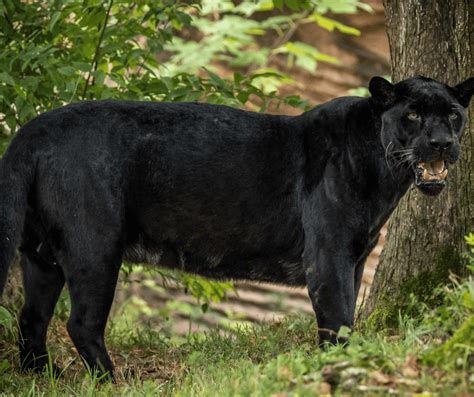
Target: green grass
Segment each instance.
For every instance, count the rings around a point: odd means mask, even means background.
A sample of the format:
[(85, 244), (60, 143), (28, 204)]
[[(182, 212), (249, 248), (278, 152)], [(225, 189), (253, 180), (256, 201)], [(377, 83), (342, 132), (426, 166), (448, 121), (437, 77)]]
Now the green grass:
[[(382, 331), (371, 328), (370, 323), (360, 323), (351, 335), (347, 346), (332, 346), (322, 351), (317, 345), (317, 333), (314, 317), (290, 317), (278, 322), (234, 329), (216, 329), (210, 332), (192, 334), (185, 338), (167, 337), (166, 333), (139, 322), (132, 307), (117, 313), (109, 322), (107, 344), (116, 367), (116, 383), (100, 382), (88, 375), (74, 349), (65, 329), (68, 307), (66, 299), (61, 299), (48, 336), (51, 355), (64, 371), (58, 379), (46, 374), (20, 373), (16, 345), (17, 333), (14, 319), (5, 309), (0, 307), (0, 361), (0, 395), (13, 396), (211, 396), (295, 396), (336, 395), (468, 396), (474, 395), (474, 277), (462, 280), (452, 279), (451, 285), (434, 291), (438, 307), (429, 307), (412, 297), (408, 316), (399, 314), (397, 328)], [(472, 262), (469, 268), (474, 271)]]
[(427, 325), (414, 320), (403, 319), (397, 335), (352, 333), (348, 347), (336, 346), (322, 352), (316, 345), (316, 328), (312, 318), (295, 317), (279, 322), (226, 333), (216, 331), (192, 336), (179, 345), (145, 327), (127, 331), (114, 332), (113, 328), (109, 330), (108, 345), (117, 366), (117, 380), (115, 384), (105, 383), (99, 384), (87, 374), (72, 348), (61, 321), (54, 321), (49, 337), (52, 354), (65, 370), (58, 380), (47, 375), (19, 374), (14, 334), (9, 333), (1, 338), (0, 389), (4, 395), (58, 396), (121, 395), (125, 396), (164, 395), (189, 396), (256, 396), (277, 395), (312, 396), (331, 392), (336, 394), (349, 393), (357, 395), (383, 395), (390, 393), (409, 395), (416, 393), (437, 393), (443, 396), (458, 396), (474, 393), (474, 378), (470, 371), (469, 356), (460, 354), (453, 366), (424, 364), (424, 355), (435, 350), (440, 344), (432, 322)]

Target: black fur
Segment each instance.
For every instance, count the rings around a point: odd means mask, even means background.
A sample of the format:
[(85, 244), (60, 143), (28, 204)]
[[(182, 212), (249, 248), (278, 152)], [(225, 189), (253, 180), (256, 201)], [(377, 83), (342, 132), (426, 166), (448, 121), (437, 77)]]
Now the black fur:
[[(370, 83), (371, 98), (346, 97), (335, 99), (297, 117), (265, 115), (214, 105), (104, 101), (76, 103), (45, 113), (25, 125), (18, 133), (0, 163), (0, 288), (4, 285), (8, 268), (17, 246), (21, 245), (25, 290), (25, 304), (20, 317), (22, 362), (26, 368), (39, 368), (46, 363), (45, 333), (63, 283), (67, 282), (73, 307), (67, 329), (79, 352), (90, 367), (112, 372), (112, 364), (104, 346), (104, 330), (122, 259), (174, 267), (209, 277), (253, 280), (308, 286), (320, 329), (320, 341), (336, 342), (336, 333), (342, 325), (351, 326), (364, 263), (381, 228), (416, 176), (415, 162), (439, 159), (453, 162), (459, 157), (459, 142), (465, 121), (465, 110), (473, 90), (472, 78), (454, 89), (427, 78), (413, 78), (394, 85), (376, 77)], [(437, 150), (432, 141), (452, 140), (449, 150)], [(417, 184), (426, 193), (437, 194), (440, 186)], [(421, 115), (418, 121), (408, 120), (407, 113), (416, 111)], [(410, 148), (410, 162), (399, 150)]]

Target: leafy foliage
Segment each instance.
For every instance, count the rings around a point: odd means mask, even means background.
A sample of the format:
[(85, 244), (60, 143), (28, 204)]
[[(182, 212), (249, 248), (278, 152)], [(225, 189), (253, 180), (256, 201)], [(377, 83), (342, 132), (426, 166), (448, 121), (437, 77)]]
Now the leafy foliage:
[[(225, 103), (237, 106), (244, 105), (252, 94), (262, 100), (265, 108), (268, 100), (279, 99), (275, 92), (255, 83), (257, 79), (271, 79), (281, 82), (288, 82), (288, 76), (268, 68), (268, 63), (275, 54), (287, 53), (291, 61), (296, 60), (295, 64), (313, 71), (317, 61), (338, 62), (332, 58), (303, 43), (293, 43), (285, 38), (287, 32), (302, 23), (316, 23), (329, 30), (337, 29), (350, 34), (359, 34), (353, 29), (322, 15), (328, 12), (355, 13), (358, 8), (369, 9), (365, 4), (352, 0), (284, 1), (246, 0), (237, 5), (230, 1), (207, 0), (186, 2), (166, 0), (153, 1), (45, 0), (37, 2), (20, 2), (6, 0), (0, 12), (0, 23), (2, 30), (0, 37), (0, 113), (4, 133), (12, 132), (40, 112), (80, 99), (99, 99), (114, 98), (183, 101), (203, 100), (215, 103)], [(234, 67), (249, 67), (254, 70), (244, 78), (240, 74), (229, 80), (219, 78), (216, 74), (202, 73), (204, 67), (211, 71), (216, 61), (227, 63)], [(267, 12), (285, 6), (305, 12), (251, 19), (256, 13)], [(275, 47), (268, 48), (259, 44), (256, 39), (270, 31), (276, 33)], [(156, 56), (165, 50), (172, 54), (161, 64)], [(288, 103), (294, 106), (305, 107), (306, 103), (293, 98)], [(203, 76), (195, 76), (198, 70)], [(194, 41), (191, 37), (201, 37)]]
[(436, 328), (435, 335), (444, 342), (442, 345), (433, 349), (426, 354), (424, 358), (427, 363), (456, 368), (474, 366), (474, 233), (469, 233), (465, 238), (468, 248), (465, 256), (468, 262), (467, 267), (471, 273), (463, 281), (452, 277), (452, 285), (444, 287), (435, 291), (442, 299), (443, 304), (436, 308), (429, 310), (422, 310), (423, 322), (442, 323), (442, 327)]
[[(292, 41), (292, 36), (297, 27), (304, 24), (315, 23), (319, 26), (330, 31), (337, 30), (345, 34), (360, 35), (360, 31), (323, 15), (329, 12), (338, 13), (354, 13), (361, 9), (371, 11), (370, 7), (363, 3), (351, 0), (311, 1), (271, 1), (267, 0), (245, 1), (236, 6), (232, 1), (203, 0), (200, 15), (194, 18), (193, 26), (199, 31), (193, 36), (201, 38), (195, 40), (176, 38), (164, 47), (173, 54), (166, 66), (170, 72), (183, 71), (193, 73), (204, 67), (212, 69), (216, 60), (220, 63), (235, 68), (275, 72), (270, 67), (270, 63), (278, 54), (287, 54), (289, 67), (296, 65), (314, 74), (318, 62), (339, 63), (336, 58), (320, 52), (312, 46), (298, 41)], [(279, 72), (269, 81), (267, 76), (266, 82), (269, 87), (276, 87), (283, 82), (291, 81), (290, 77)], [(279, 9), (283, 10), (284, 5), (294, 12), (283, 14), (268, 13)], [(265, 43), (272, 40), (271, 46)]]
[(467, 236), (465, 236), (466, 243), (468, 247), (468, 251), (465, 253), (465, 257), (468, 261), (467, 265), (470, 271), (474, 272), (474, 233), (470, 232)]
[[(164, 74), (165, 68), (158, 63), (156, 56), (173, 37), (178, 32), (191, 25), (198, 4), (169, 1), (99, 1), (61, 0), (37, 2), (19, 2), (8, 0), (0, 11), (0, 23), (3, 32), (0, 36), (0, 113), (4, 134), (3, 139), (40, 112), (80, 99), (99, 99), (116, 98), (173, 101), (189, 101), (200, 100), (238, 105), (244, 104), (251, 94), (266, 100), (267, 96), (252, 84), (253, 79), (238, 77), (229, 81), (212, 74), (202, 77), (186, 73)], [(277, 98), (275, 92), (267, 98)]]
[(217, 282), (198, 276), (187, 274), (174, 269), (170, 269), (160, 268), (143, 265), (124, 264), (123, 268), (124, 280), (125, 284), (129, 282), (133, 273), (138, 273), (150, 277), (144, 281), (138, 280), (138, 282), (142, 282), (148, 287), (154, 289), (160, 287), (157, 283), (157, 276), (162, 279), (165, 287), (170, 283), (177, 285), (181, 285), (186, 293), (192, 294), (202, 306), (203, 312), (207, 311), (208, 306), (213, 302), (218, 302), (225, 298), (226, 292), (233, 290), (233, 284), (230, 282)]

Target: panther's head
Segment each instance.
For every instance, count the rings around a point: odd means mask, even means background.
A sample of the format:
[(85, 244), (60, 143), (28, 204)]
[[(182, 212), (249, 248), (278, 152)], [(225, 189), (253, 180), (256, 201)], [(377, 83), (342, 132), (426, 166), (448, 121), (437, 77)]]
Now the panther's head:
[(424, 193), (428, 195), (436, 195), (440, 193), (446, 184), (449, 164), (453, 164), (458, 160), (460, 153), (460, 143), (466, 119), (466, 109), (474, 90), (474, 81), (473, 77), (455, 86), (451, 87), (431, 79), (423, 77), (412, 78), (393, 84), (380, 77), (375, 77), (370, 80), (369, 90), (375, 103), (381, 114), (382, 125), (381, 130), (381, 136), (382, 144), (385, 150), (387, 163), (392, 170), (411, 173), (416, 186)]

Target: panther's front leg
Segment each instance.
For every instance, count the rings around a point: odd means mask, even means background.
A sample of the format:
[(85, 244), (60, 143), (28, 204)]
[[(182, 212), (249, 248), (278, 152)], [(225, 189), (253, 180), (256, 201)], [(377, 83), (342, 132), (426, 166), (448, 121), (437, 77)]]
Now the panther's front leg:
[(325, 246), (307, 248), (304, 255), (309, 295), (311, 299), (318, 323), (319, 344), (322, 345), (327, 341), (334, 344), (345, 341), (337, 337), (337, 333), (342, 326), (352, 327), (354, 319), (355, 303), (356, 299), (355, 292), (354, 278), (355, 264), (349, 252), (339, 247), (331, 247)]

